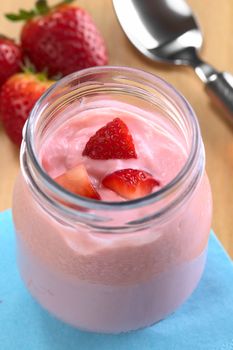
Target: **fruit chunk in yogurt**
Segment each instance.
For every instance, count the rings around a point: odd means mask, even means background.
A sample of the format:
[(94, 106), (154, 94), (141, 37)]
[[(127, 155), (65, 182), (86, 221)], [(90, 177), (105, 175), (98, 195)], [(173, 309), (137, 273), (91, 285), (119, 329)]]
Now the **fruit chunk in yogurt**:
[[(43, 166), (59, 185), (76, 194), (85, 196), (94, 199), (106, 201), (110, 200), (114, 201), (136, 199), (147, 195), (159, 189), (177, 175), (186, 158), (185, 149), (175, 142), (170, 135), (161, 134), (150, 124), (146, 125), (144, 121), (131, 114), (112, 109), (102, 115), (91, 112), (84, 112), (83, 119), (80, 115), (78, 120), (71, 120), (51, 137), (44, 146), (41, 157)], [(107, 116), (110, 120), (103, 126)]]

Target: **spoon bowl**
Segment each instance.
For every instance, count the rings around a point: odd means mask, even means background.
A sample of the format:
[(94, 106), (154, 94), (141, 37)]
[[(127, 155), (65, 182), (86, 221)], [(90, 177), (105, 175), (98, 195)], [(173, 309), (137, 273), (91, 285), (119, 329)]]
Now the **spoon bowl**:
[(137, 49), (143, 54), (153, 60), (178, 65), (188, 65), (192, 67), (198, 76), (205, 84), (207, 91), (216, 103), (222, 107), (232, 122), (233, 120), (233, 76), (229, 73), (223, 72), (219, 72), (210, 65), (199, 58), (198, 54), (203, 42), (202, 34), (197, 20), (193, 14), (191, 9), (184, 0), (113, 0), (113, 5), (120, 24), (128, 38)]

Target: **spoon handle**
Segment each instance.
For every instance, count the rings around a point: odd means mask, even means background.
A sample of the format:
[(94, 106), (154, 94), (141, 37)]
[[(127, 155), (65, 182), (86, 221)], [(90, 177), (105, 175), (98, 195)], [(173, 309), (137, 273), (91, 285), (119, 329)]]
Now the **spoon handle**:
[(232, 123), (233, 121), (233, 77), (230, 73), (222, 72), (224, 73), (216, 72), (211, 75), (208, 78), (205, 84), (206, 84), (206, 89), (208, 93), (211, 97), (212, 98), (216, 105), (224, 109), (225, 113), (231, 121)]

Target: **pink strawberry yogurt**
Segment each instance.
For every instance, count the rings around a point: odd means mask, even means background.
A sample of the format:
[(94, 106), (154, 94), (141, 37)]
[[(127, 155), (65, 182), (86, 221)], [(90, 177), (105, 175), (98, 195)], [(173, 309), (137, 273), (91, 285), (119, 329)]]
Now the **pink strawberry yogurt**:
[[(91, 101), (87, 100), (80, 106), (75, 105), (60, 113), (53, 124), (40, 136), (41, 140), (36, 145), (38, 162), (47, 174), (53, 179), (80, 164), (84, 164), (92, 182), (101, 197), (101, 201), (79, 200), (79, 204), (68, 204), (75, 198), (60, 198), (61, 187), (57, 193), (35, 176), (36, 169), (29, 165), (30, 170), (25, 167), (27, 147), (22, 146), (21, 166), (22, 170), (15, 185), (13, 213), (16, 231), (19, 267), (23, 279), (28, 289), (43, 307), (62, 320), (78, 328), (91, 331), (113, 333), (124, 332), (148, 326), (166, 317), (185, 301), (199, 283), (205, 264), (207, 244), (211, 221), (212, 203), (208, 179), (204, 171), (204, 153), (202, 141), (199, 145), (199, 155), (196, 159), (196, 165), (175, 189), (174, 181), (186, 166), (190, 158), (191, 147), (188, 136), (184, 136), (175, 123), (168, 119), (165, 112), (152, 113), (141, 106), (109, 98)], [(134, 141), (137, 157), (132, 159), (119, 159), (95, 160), (81, 154), (86, 144), (94, 132), (116, 117), (122, 119), (129, 129)], [(159, 182), (149, 197), (130, 202), (103, 186), (101, 180), (108, 174), (124, 168), (142, 169), (153, 175)], [(87, 206), (94, 201), (94, 208)], [(162, 193), (166, 190), (166, 196)]]

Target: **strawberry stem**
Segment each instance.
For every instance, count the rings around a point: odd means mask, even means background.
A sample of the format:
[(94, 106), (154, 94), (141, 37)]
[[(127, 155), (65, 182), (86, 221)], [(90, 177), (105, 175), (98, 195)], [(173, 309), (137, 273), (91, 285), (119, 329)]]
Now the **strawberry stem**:
[(48, 13), (50, 9), (48, 5), (46, 0), (37, 0), (36, 3), (36, 5), (35, 6), (38, 13), (38, 14), (42, 15)]
[(31, 74), (35, 76), (36, 76), (39, 81), (44, 82), (48, 81), (48, 76), (46, 71), (45, 70), (41, 72), (37, 73), (34, 66), (32, 65), (34, 64), (27, 63), (21, 67), (23, 72), (23, 73), (27, 74)]
[(22, 63), (21, 68), (24, 73), (30, 73), (35, 74), (36, 72), (35, 66), (33, 64), (26, 56), (24, 59), (23, 65)]
[(46, 15), (50, 10), (62, 5), (69, 4), (73, 2), (75, 0), (64, 0), (56, 5), (50, 7), (47, 3), (47, 0), (37, 0), (35, 6), (35, 8), (29, 11), (28, 11), (21, 9), (20, 8), (19, 13), (15, 14), (13, 13), (9, 13), (5, 15), (6, 18), (12, 21), (27, 21), (37, 16), (44, 15)]
[(36, 76), (38, 80), (42, 82), (46, 82), (48, 79), (47, 73), (45, 72), (40, 72), (42, 73), (37, 73)]

